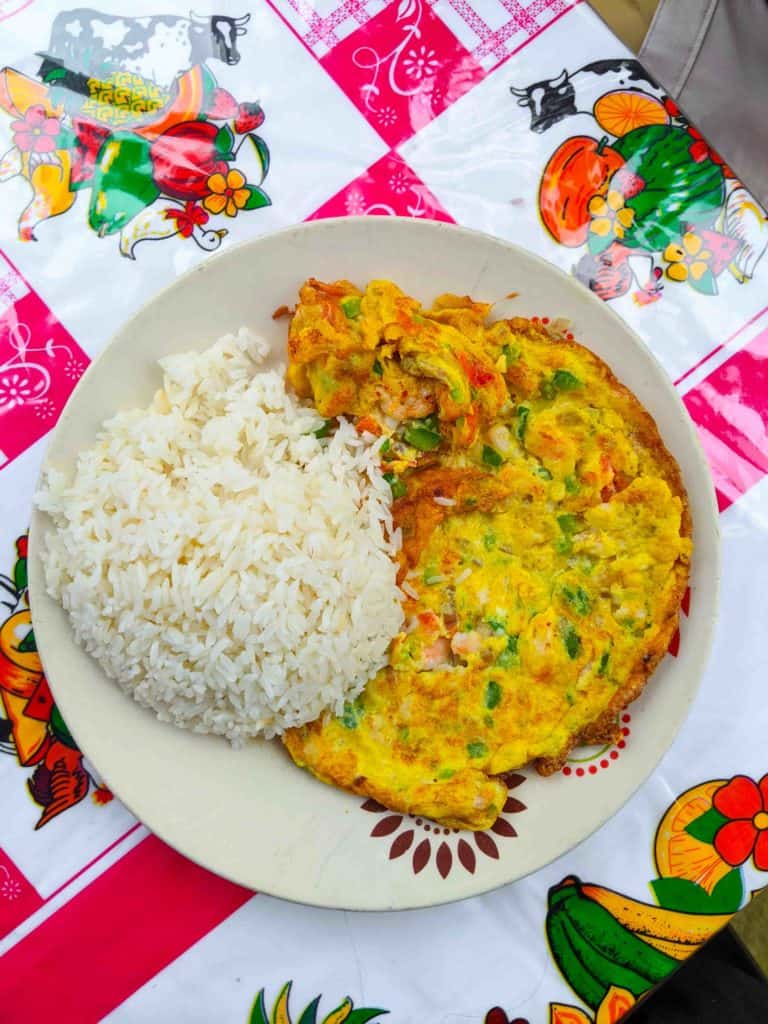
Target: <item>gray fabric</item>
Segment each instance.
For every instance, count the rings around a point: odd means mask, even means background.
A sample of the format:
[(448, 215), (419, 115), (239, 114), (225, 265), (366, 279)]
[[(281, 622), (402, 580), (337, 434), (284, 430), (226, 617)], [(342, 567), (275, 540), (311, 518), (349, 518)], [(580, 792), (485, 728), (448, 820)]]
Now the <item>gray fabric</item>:
[(765, 0), (662, 0), (639, 53), (642, 64), (663, 84), (703, 135), (722, 155), (745, 184), (764, 205), (768, 205), (768, 5)]

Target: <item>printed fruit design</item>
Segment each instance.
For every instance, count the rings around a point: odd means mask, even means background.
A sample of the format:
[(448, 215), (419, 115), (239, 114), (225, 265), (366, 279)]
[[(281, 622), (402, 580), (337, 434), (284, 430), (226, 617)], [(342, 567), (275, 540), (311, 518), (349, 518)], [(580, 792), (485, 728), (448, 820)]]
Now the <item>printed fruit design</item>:
[(235, 130), (240, 134), (256, 131), (264, 121), (265, 117), (264, 113), (259, 103), (240, 103), (238, 107), (237, 116), (234, 123)]
[(693, 787), (685, 792), (671, 805), (658, 827), (655, 840), (654, 854), (657, 871), (660, 876), (686, 879), (699, 885), (711, 894), (718, 882), (731, 871), (731, 866), (721, 859), (712, 845), (696, 838), (686, 831), (687, 826), (710, 810), (714, 793), (726, 784), (726, 780), (713, 780)]
[(606, 910), (622, 925), (642, 940), (677, 960), (684, 960), (730, 921), (732, 914), (728, 913), (699, 914), (667, 909), (630, 898), (607, 888), (595, 885), (583, 884), (580, 889), (583, 895), (597, 903)]
[(152, 178), (152, 165), (150, 159), (150, 144), (135, 133), (119, 132), (109, 137), (100, 149), (93, 176), (91, 201), (89, 209), (89, 225), (101, 236), (118, 232), (138, 213), (157, 198), (159, 190)]
[(204, 65), (197, 65), (179, 76), (174, 85), (174, 92), (169, 102), (152, 121), (136, 129), (137, 133), (150, 140), (155, 139), (174, 126), (197, 117), (201, 111), (205, 110), (215, 93), (216, 88), (215, 79)]
[(625, 162), (626, 170), (644, 183), (644, 187), (626, 200), (626, 206), (634, 212), (634, 220), (623, 239), (625, 245), (658, 252), (679, 238), (686, 224), (707, 226), (713, 222), (724, 200), (724, 177), (722, 168), (708, 158), (695, 162), (690, 153), (690, 135), (682, 128), (666, 125), (651, 125), (633, 130), (613, 144), (613, 149)]
[(593, 116), (602, 130), (617, 137), (623, 136), (637, 128), (652, 125), (669, 124), (669, 116), (662, 103), (645, 93), (632, 90), (620, 90), (605, 94), (596, 101), (593, 110)]
[(638, 997), (673, 971), (680, 960), (691, 953), (729, 920), (730, 915), (712, 914), (695, 914), (668, 910), (634, 900), (598, 886), (583, 886), (578, 878), (570, 875), (549, 891), (546, 930), (552, 953), (567, 982), (583, 1001), (593, 1009), (598, 1007), (612, 985), (620, 986)]
[(542, 219), (548, 231), (557, 242), (572, 247), (580, 246), (586, 242), (590, 217), (588, 206), (590, 199), (606, 192), (612, 175), (624, 162), (624, 157), (613, 147), (608, 146), (608, 136), (603, 136), (599, 141), (589, 136), (576, 136), (567, 140), (555, 151), (544, 170), (539, 193), (539, 207)]
[[(347, 997), (333, 1010), (318, 1022), (317, 1014), (321, 996), (317, 996), (304, 1010), (298, 1020), (298, 1024), (364, 1024), (388, 1012), (382, 1009), (363, 1007), (355, 1008), (351, 998)], [(272, 1008), (271, 1015), (267, 1010), (263, 988), (259, 991), (253, 1004), (249, 1018), (248, 1024), (292, 1024), (293, 1019), (290, 1012), (289, 999), (292, 982), (288, 981), (281, 989)]]
[(72, 166), (70, 178), (70, 186), (73, 190), (83, 187), (86, 183), (90, 184), (93, 176), (97, 159), (102, 146), (111, 133), (109, 128), (88, 119), (79, 117), (72, 117), (72, 127), (75, 138), (72, 154)]
[(184, 200), (195, 200), (203, 197), (210, 191), (207, 185), (208, 179), (215, 173), (227, 173), (227, 167), (216, 144), (219, 128), (208, 121), (192, 121), (179, 124), (169, 129), (152, 144), (150, 152), (155, 182), (165, 194)]

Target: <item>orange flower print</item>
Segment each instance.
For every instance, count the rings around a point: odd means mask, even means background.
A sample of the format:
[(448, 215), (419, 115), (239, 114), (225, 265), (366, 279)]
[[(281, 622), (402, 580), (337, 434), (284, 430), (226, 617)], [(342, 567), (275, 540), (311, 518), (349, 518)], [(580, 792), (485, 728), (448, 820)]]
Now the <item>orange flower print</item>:
[(95, 786), (92, 796), (93, 801), (98, 805), (104, 805), (112, 801), (114, 798), (113, 794), (109, 788), (103, 785)]
[(610, 986), (593, 1018), (586, 1012), (577, 1007), (554, 1003), (550, 1005), (550, 1018), (551, 1024), (617, 1024), (637, 1002), (631, 992), (617, 986)]
[(223, 212), (229, 217), (235, 217), (239, 211), (244, 208), (250, 196), (250, 191), (246, 186), (246, 179), (240, 171), (233, 169), (227, 172), (226, 176), (221, 173), (215, 173), (208, 178), (207, 185), (211, 194), (203, 198), (203, 205), (208, 212), (215, 215)]

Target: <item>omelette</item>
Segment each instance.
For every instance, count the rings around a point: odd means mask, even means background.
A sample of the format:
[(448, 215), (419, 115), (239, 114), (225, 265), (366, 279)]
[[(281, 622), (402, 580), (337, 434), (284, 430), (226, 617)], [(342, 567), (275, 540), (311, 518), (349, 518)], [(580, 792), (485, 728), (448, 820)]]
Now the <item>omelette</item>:
[(490, 322), (490, 305), (444, 294), (427, 310), (389, 281), (371, 281), (363, 291), (345, 280), (329, 284), (310, 279), (303, 287), (289, 327), (287, 381), (326, 418), (329, 432), (340, 415), (354, 419), (359, 431), (380, 436), (383, 469), (392, 489), (394, 526), (401, 531), (398, 580), (404, 596), (404, 627), (390, 645), (389, 662), (339, 717), (327, 717), (286, 733), (283, 740), (294, 761), (325, 782), (374, 799), (394, 810), (428, 817), (445, 825), (480, 830), (493, 824), (507, 797), (503, 774), (533, 762), (544, 776), (560, 769), (574, 745), (615, 741), (620, 710), (637, 698), (675, 633), (692, 550), (688, 504), (677, 464), (664, 446), (652, 418), (600, 359), (566, 333), (521, 317)]

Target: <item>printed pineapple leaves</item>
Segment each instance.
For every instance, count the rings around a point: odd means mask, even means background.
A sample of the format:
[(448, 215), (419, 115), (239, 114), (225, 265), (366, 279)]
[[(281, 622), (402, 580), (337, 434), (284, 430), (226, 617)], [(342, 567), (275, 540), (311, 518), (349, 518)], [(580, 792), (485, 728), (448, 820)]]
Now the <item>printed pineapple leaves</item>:
[[(263, 988), (257, 995), (252, 1007), (248, 1024), (293, 1024), (289, 1007), (289, 999), (292, 982), (288, 981), (281, 989), (272, 1008), (271, 1015), (267, 1010)], [(389, 1012), (383, 1009), (366, 1007), (355, 1008), (350, 997), (346, 997), (338, 1006), (325, 1016), (319, 1024), (366, 1024), (375, 1018)], [(317, 996), (304, 1010), (296, 1024), (318, 1024), (317, 1013), (321, 997)]]

